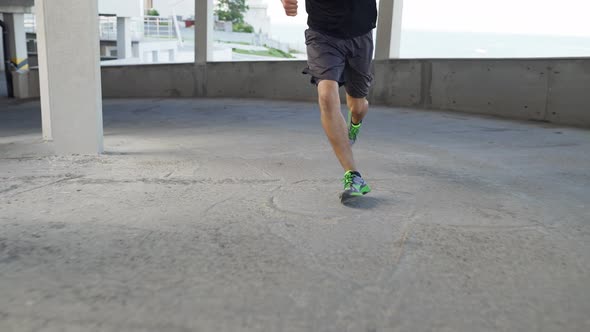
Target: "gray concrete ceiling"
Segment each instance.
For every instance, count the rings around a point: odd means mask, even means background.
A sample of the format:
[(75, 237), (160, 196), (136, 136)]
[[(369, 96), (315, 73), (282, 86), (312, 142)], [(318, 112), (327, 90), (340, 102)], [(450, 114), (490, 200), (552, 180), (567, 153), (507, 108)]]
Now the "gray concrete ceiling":
[(0, 7), (5, 6), (33, 6), (34, 4), (34, 0), (0, 0)]

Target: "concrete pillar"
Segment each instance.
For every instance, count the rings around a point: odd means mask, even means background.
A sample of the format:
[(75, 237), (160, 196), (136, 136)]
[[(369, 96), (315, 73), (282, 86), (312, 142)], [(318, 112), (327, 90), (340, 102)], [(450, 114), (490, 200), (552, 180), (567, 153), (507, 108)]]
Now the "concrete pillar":
[(117, 17), (117, 55), (118, 59), (124, 59), (132, 57), (132, 48), (131, 19), (128, 17)]
[(35, 11), (37, 16), (38, 34), (38, 47), (42, 108), (48, 107), (51, 129), (56, 153), (61, 155), (74, 154), (95, 154), (103, 152), (103, 134), (99, 42), (97, 0), (59, 0), (37, 0)]
[(49, 84), (47, 56), (46, 53), (47, 47), (45, 35), (45, 16), (42, 15), (43, 5), (40, 1), (36, 1), (35, 5), (37, 40), (38, 62), (39, 81), (41, 110), (42, 130), (43, 139), (47, 141), (53, 140), (51, 124), (51, 109), (49, 91)]
[(29, 77), (28, 73), (29, 69), (28, 58), (28, 54), (26, 40), (26, 33), (24, 27), (24, 13), (5, 13), (3, 19), (9, 33), (8, 44), (8, 50), (10, 54), (10, 63), (12, 96), (18, 98), (25, 98), (29, 97)]
[(17, 71), (24, 72), (28, 71), (29, 67), (28, 62), (28, 55), (26, 41), (26, 33), (24, 27), (24, 13), (4, 13), (4, 21), (9, 29), (9, 49), (11, 56), (10, 60), (16, 69)]
[(375, 54), (375, 58), (379, 60), (395, 58), (399, 58), (400, 54), (402, 23), (403, 0), (381, 0), (379, 4), (379, 16), (377, 28)]
[[(1, 32), (0, 34), (0, 71), (4, 71), (5, 64), (2, 46), (3, 44), (3, 37)], [(3, 20), (3, 13), (0, 13), (0, 20), (4, 21)]]
[(213, 4), (213, 0), (195, 0), (195, 62), (198, 64), (204, 64), (208, 61), (212, 61), (213, 57), (213, 34), (214, 20), (213, 15), (214, 9)]

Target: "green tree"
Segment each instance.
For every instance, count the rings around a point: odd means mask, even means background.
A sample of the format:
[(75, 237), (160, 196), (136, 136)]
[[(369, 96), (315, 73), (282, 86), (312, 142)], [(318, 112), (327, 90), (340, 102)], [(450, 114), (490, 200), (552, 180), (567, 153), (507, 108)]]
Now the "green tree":
[(232, 27), (233, 32), (237, 32), (252, 33), (254, 32), (254, 28), (250, 25), (246, 23), (234, 23)]
[(152, 8), (148, 10), (148, 15), (151, 16), (160, 16), (159, 12), (156, 9)]
[(230, 21), (233, 23), (244, 23), (244, 14), (249, 8), (246, 3), (246, 0), (219, 0), (215, 13), (220, 21)]

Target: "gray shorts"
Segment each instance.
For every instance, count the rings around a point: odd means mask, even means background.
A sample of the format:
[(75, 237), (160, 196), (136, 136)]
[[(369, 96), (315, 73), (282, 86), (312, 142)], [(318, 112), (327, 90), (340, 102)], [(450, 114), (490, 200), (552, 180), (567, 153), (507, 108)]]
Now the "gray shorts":
[(308, 67), (302, 72), (312, 76), (311, 83), (316, 85), (322, 80), (330, 80), (338, 82), (340, 86), (344, 85), (347, 93), (352, 97), (357, 98), (362, 98), (367, 97), (373, 77), (371, 70), (371, 64), (373, 53), (373, 40), (372, 31), (364, 35), (358, 37), (347, 39), (343, 39), (332, 37), (310, 29), (305, 30), (308, 60)]

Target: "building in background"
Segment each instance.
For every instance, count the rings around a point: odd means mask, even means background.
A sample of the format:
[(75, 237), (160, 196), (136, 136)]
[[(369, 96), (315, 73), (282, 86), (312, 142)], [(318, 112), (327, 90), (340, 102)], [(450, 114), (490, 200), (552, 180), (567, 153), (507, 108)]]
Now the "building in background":
[(144, 10), (145, 0), (128, 0), (124, 1), (116, 0), (99, 0), (98, 2), (99, 14), (104, 15), (114, 15), (118, 17), (140, 17), (144, 15)]
[(249, 6), (249, 10), (245, 13), (244, 17), (244, 21), (254, 27), (254, 32), (264, 34), (271, 35), (271, 22), (267, 12), (268, 10), (268, 5), (265, 0), (248, 0), (247, 5)]
[(151, 7), (157, 10), (161, 17), (166, 17), (177, 16), (185, 19), (190, 17), (194, 17), (195, 11), (195, 0), (149, 0)]
[(149, 9), (153, 8), (153, 0), (144, 0), (144, 7), (146, 11)]
[[(157, 4), (155, 0), (99, 0), (98, 5), (100, 17), (99, 26), (101, 45), (101, 56), (103, 60), (110, 60), (117, 59), (122, 60), (127, 64), (136, 63), (175, 62), (182, 39), (179, 30), (177, 21), (173, 20), (169, 16), (151, 17), (146, 16), (147, 11)], [(167, 3), (192, 2), (194, 8), (194, 1), (171, 1), (165, 0), (166, 6), (162, 6), (163, 10), (171, 7)]]

